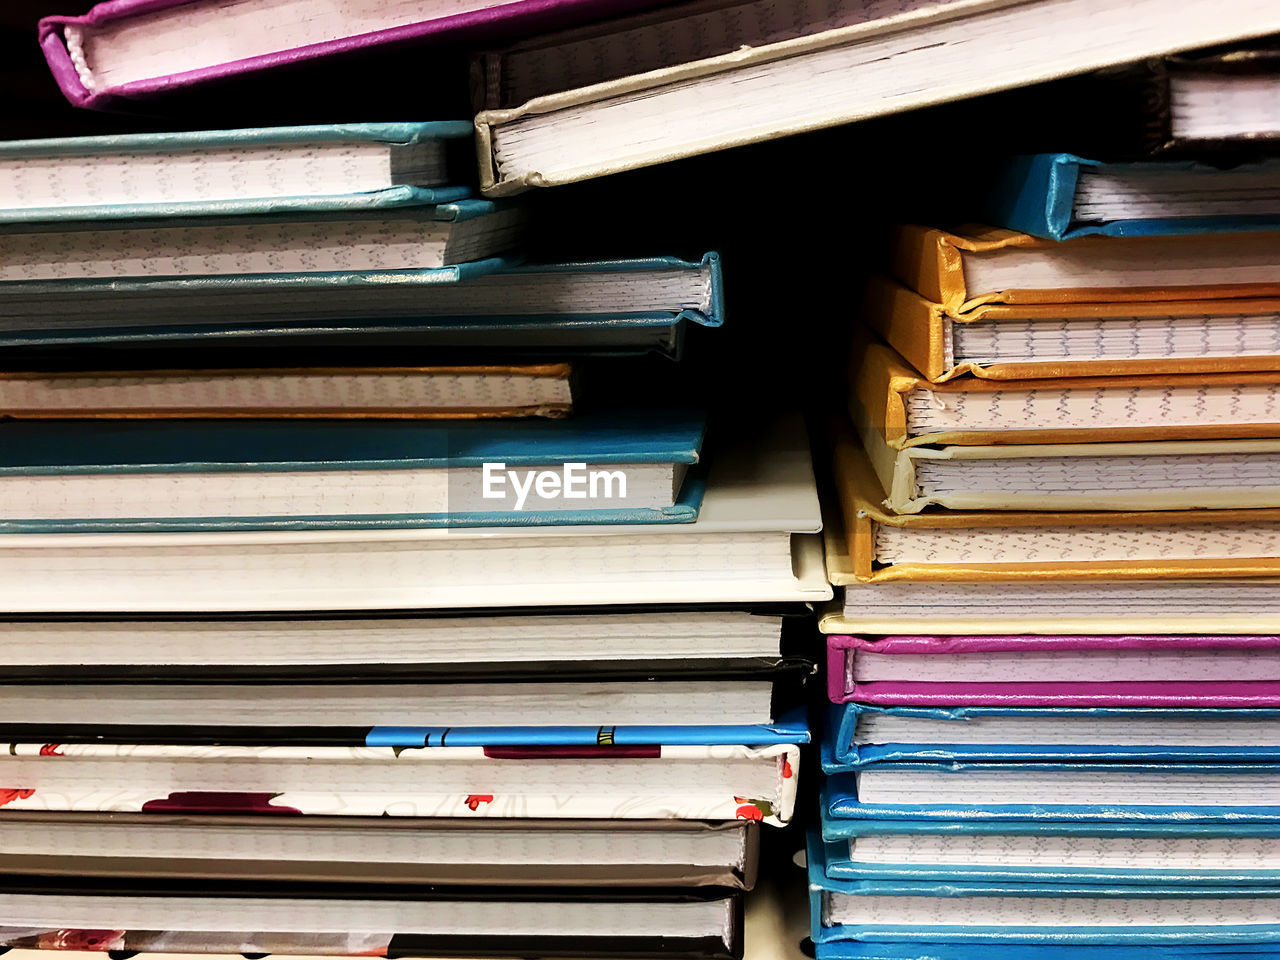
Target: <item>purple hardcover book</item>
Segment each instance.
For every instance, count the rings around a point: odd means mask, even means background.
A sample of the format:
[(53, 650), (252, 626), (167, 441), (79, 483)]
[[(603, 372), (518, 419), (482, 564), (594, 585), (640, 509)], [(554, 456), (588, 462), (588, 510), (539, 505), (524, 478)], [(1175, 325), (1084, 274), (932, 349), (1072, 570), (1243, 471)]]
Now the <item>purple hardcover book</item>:
[(828, 686), (830, 701), (905, 706), (1019, 706), (1280, 707), (1280, 636), (1123, 636), (879, 637), (828, 636)]
[(288, 66), (335, 55), (413, 41), (455, 41), (461, 38), (507, 39), (657, 5), (665, 0), (455, 0), (327, 0), (306, 17), (297, 16), (297, 0), (106, 0), (82, 16), (50, 16), (40, 22), (39, 39), (47, 61), (63, 93), (77, 106), (104, 109), (221, 79)]

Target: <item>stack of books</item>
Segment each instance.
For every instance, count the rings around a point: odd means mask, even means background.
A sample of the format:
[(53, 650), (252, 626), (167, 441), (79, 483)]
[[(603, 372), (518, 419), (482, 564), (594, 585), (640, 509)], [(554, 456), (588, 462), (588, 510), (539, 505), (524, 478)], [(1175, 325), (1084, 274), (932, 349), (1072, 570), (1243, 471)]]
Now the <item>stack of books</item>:
[(870, 283), (865, 314), (870, 329), (854, 339), (848, 414), (836, 427), (826, 563), (844, 602), (826, 613), (830, 712), (823, 736), (821, 821), (809, 845), (814, 935), (820, 959), (1111, 956), (1150, 958), (1275, 954), (1280, 930), (1280, 639), (1274, 635), (1280, 588), (1280, 299), (1280, 162), (1237, 155), (1220, 167), (1183, 160), (1102, 163), (1058, 153), (1021, 157), (1000, 172), (980, 213), (989, 225), (944, 230), (910, 226), (897, 231), (890, 272)]
[(702, 414), (653, 404), (634, 410), (578, 403), (579, 358), (678, 349), (685, 325), (721, 322), (718, 257), (517, 266), (522, 210), (470, 198), (450, 155), (470, 123), (354, 125), (10, 143), (0, 147), (0, 290), (6, 339), (51, 364), (0, 375), (0, 607), (6, 615), (0, 714), (0, 946), (129, 951), (450, 955), (741, 956), (742, 892), (754, 883), (759, 826), (791, 819), (806, 727), (798, 692), (813, 663), (789, 654), (792, 614), (831, 595), (822, 570), (818, 503), (804, 430), (785, 419), (740, 444), (729, 431), (704, 456)]

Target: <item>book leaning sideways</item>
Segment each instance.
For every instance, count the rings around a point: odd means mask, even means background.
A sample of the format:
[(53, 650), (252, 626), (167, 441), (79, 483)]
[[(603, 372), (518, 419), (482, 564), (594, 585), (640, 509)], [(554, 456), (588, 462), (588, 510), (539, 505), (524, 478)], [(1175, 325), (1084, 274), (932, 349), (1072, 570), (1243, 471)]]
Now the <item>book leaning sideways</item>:
[(889, 15), (868, 20), (865, 4), (853, 2), (788, 4), (781, 12), (760, 1), (728, 5), (680, 4), (652, 14), (536, 41), (487, 57), (481, 66), (483, 92), (476, 121), (483, 193), (495, 196), (596, 177), (732, 147), (1039, 82), (1206, 45), (1280, 32), (1280, 11), (1268, 0), (1230, 0), (1223, 4), (1193, 3), (1171, 19), (1162, 0), (1042, 0), (1032, 3), (968, 0), (929, 3), (913, 0), (876, 7)]
[(112, 0), (96, 5), (83, 16), (49, 16), (40, 22), (39, 40), (54, 77), (69, 100), (79, 106), (110, 109), (232, 77), (294, 67), (307, 62), (421, 41), (456, 42), (459, 38), (530, 33), (651, 5), (655, 0), (485, 0), (452, 5), (430, 5), (392, 0), (350, 0), (314, 8), (288, 0)]

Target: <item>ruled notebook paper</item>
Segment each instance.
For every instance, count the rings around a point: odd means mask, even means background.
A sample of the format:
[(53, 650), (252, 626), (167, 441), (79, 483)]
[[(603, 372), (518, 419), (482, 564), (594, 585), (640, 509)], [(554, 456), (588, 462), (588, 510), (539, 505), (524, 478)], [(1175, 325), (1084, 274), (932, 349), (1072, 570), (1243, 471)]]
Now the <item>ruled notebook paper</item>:
[(1153, 524), (1142, 526), (1084, 526), (996, 527), (962, 529), (901, 528), (878, 524), (875, 528), (875, 560), (880, 563), (1005, 563), (1032, 562), (1180, 560), (1267, 558), (1280, 556), (1280, 522), (1260, 521), (1253, 523)]
[(0, 842), (5, 856), (38, 856), (61, 852), (73, 864), (78, 857), (279, 860), (283, 861), (430, 864), (655, 864), (744, 865), (744, 838), (739, 829), (711, 830), (616, 829), (606, 821), (598, 828), (529, 829), (525, 826), (500, 824), (440, 830), (432, 822), (409, 829), (394, 829), (385, 820), (366, 825), (358, 819), (314, 825), (308, 818), (292, 818), (289, 824), (255, 822), (252, 826), (233, 818), (223, 818), (223, 822), (167, 823), (152, 814), (142, 820), (121, 817), (110, 823), (65, 819), (55, 822), (0, 818)]
[(1280, 315), (1247, 316), (1206, 314), (1202, 316), (1123, 318), (1079, 318), (1052, 320), (1027, 320), (1007, 319), (964, 322), (944, 321), (947, 366), (970, 362), (982, 365), (1004, 362), (1050, 362), (1070, 360), (1103, 360), (1270, 356), (1280, 356)]
[[(1225, 425), (1280, 423), (1280, 383), (1244, 383), (1182, 386), (1175, 383), (1147, 384), (1137, 381), (1132, 387), (1107, 386), (1103, 387), (1038, 385), (1028, 388), (1011, 385), (993, 390), (933, 390), (922, 386), (906, 394), (907, 427), (911, 437), (951, 431), (988, 431), (1096, 427)], [(1274, 325), (1280, 350), (1280, 317)]]
[(250, 220), (213, 226), (156, 226), (119, 229), (0, 234), (0, 282), (124, 277), (237, 275), (425, 269), (487, 256), (513, 242), (517, 225), (517, 211), (509, 210), (455, 223), (442, 223), (423, 217), (328, 219), (284, 223)]
[(326, 143), (228, 148), (209, 147), (167, 151), (141, 151), (119, 154), (0, 157), (0, 205), (25, 208), (214, 201), (232, 198), (257, 199), (351, 194), (379, 190), (397, 184), (428, 185), (441, 182), (445, 174), (443, 146), (437, 141), (406, 145), (383, 143)]
[(876, 835), (861, 837), (849, 842), (849, 857), (857, 863), (983, 865), (1000, 866), (1166, 869), (1188, 870), (1207, 869), (1238, 871), (1280, 869), (1280, 837), (1169, 837), (1050, 835), (1042, 833), (1030, 834), (938, 834)]

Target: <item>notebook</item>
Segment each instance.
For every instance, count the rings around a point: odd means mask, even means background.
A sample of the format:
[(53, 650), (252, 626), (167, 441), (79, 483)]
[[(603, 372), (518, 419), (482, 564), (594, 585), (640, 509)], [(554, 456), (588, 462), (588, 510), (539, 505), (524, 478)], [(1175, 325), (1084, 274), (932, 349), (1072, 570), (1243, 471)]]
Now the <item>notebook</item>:
[(1280, 747), (1267, 746), (1280, 740), (1280, 708), (1272, 707), (1224, 708), (1190, 705), (1173, 708), (1095, 706), (1083, 707), (1048, 706), (1040, 707), (958, 705), (946, 707), (882, 706), (848, 703), (830, 710), (833, 771), (869, 769), (881, 763), (942, 762), (1081, 762), (1175, 763), (1280, 762)]
[(837, 939), (910, 941), (955, 939), (981, 943), (1111, 943), (1128, 944), (1181, 942), (1229, 945), (1239, 939), (1267, 942), (1280, 941), (1280, 927), (1273, 922), (1280, 887), (1256, 884), (1194, 887), (1153, 884), (1097, 885), (1068, 881), (1045, 883), (959, 883), (882, 879), (840, 880), (826, 875), (823, 844), (811, 836), (809, 850), (812, 935), (816, 941)]
[(323, 418), (438, 419), (540, 417), (562, 418), (573, 410), (573, 371), (570, 363), (454, 367), (323, 367), (22, 372), (0, 372), (0, 416), (19, 419), (158, 418)]
[(919, 706), (1116, 707), (1280, 707), (1280, 638), (1265, 635), (963, 636), (909, 636), (863, 637), (828, 635), (828, 694), (832, 702)]
[(889, 493), (883, 504), (895, 514), (916, 514), (933, 505), (955, 510), (1049, 510), (1072, 511), (1125, 510), (1133, 511), (1268, 508), (1280, 506), (1280, 440), (1221, 440), (1091, 443), (915, 446), (896, 451), (884, 442), (877, 430), (866, 430), (861, 434), (881, 484)]
[(1084, 237), (1061, 244), (1015, 231), (975, 225), (957, 228), (956, 233), (920, 226), (899, 227), (893, 242), (892, 269), (895, 278), (928, 300), (939, 304), (953, 317), (985, 304), (1044, 304), (1130, 301), (1209, 300), (1232, 297), (1275, 297), (1280, 291), (1280, 244), (1276, 233), (1256, 232), (1170, 236)]
[[(1034, 4), (953, 2), (885, 4), (883, 17), (851, 16), (824, 3), (800, 6), (802, 25), (770, 43), (771, 16), (756, 30), (739, 30), (733, 42), (679, 43), (676, 50), (695, 49), (675, 64), (656, 64), (642, 53), (632, 68), (631, 51), (655, 42), (624, 28), (584, 56), (608, 64), (622, 60), (621, 69), (606, 67), (602, 76), (574, 76), (575, 89), (564, 87), (506, 109), (487, 109), (477, 116), (482, 189), (493, 196), (581, 180), (707, 152), (1014, 87), (1197, 46), (1280, 30), (1275, 10), (1260, 0), (1235, 0), (1212, 11), (1191, 10), (1175, 21), (1160, 17), (1156, 0), (1120, 8), (1092, 0), (1041, 0)], [(690, 29), (690, 37), (717, 36), (720, 21), (732, 22), (737, 11), (730, 7), (719, 22)], [(537, 60), (546, 75), (556, 76), (555, 49)], [(744, 21), (754, 22), (750, 3)]]
[(4, 142), (0, 151), (0, 222), (111, 219), (143, 217), (277, 213), (328, 210), (380, 209), (455, 201), (468, 196), (467, 177), (448, 168), (447, 142), (464, 141), (473, 133), (469, 122), (359, 124), (123, 135)]
[(150, 682), (24, 682), (5, 684), (6, 706), (0, 713), (0, 728), (13, 739), (36, 738), (75, 742), (352, 746), (524, 747), (534, 745), (593, 748), (599, 745), (790, 743), (808, 740), (807, 728), (793, 713), (799, 684), (765, 674), (746, 679), (702, 674), (683, 678), (569, 681), (439, 682), (351, 682), (334, 678), (326, 682), (242, 682), (209, 680), (180, 683)]
[(873, 879), (973, 883), (1081, 883), (1115, 885), (1150, 883), (1172, 886), (1276, 885), (1280, 880), (1280, 834), (1274, 824), (1164, 824), (1143, 828), (1127, 825), (1083, 823), (1048, 818), (1029, 822), (963, 821), (936, 823), (914, 820), (837, 820), (824, 815), (821, 825), (827, 877), (843, 880)]
[(1020, 155), (995, 172), (992, 186), (982, 205), (984, 220), (998, 226), (1054, 241), (1099, 234), (1120, 237), (1190, 233), (1219, 233), (1243, 230), (1273, 230), (1280, 225), (1280, 162), (1268, 159), (1226, 166), (1179, 161), (1124, 163), (1104, 163), (1065, 153)]
[(527, 33), (641, 7), (645, 0), (471, 0), (427, 13), (420, 3), (403, 0), (341, 0), (318, 11), (300, 11), (287, 0), (111, 0), (97, 4), (84, 16), (50, 16), (40, 22), (40, 43), (54, 76), (66, 97), (74, 104), (97, 109), (118, 109), (134, 99), (146, 99), (238, 75), (258, 73), (357, 51), (401, 47), (412, 41), (454, 42), (478, 35)]
[(1263, 373), (1182, 374), (1176, 377), (1154, 376), (1055, 378), (1050, 383), (1039, 380), (991, 380), (969, 377), (935, 385), (919, 375), (889, 346), (864, 340), (853, 348), (850, 366), (850, 414), (855, 423), (866, 422), (878, 441), (897, 450), (926, 445), (1043, 444), (1130, 440), (1155, 441), (1252, 438), (1280, 436), (1280, 375)]
[(0, 531), (61, 533), (142, 530), (383, 529), (446, 526), (692, 522), (701, 503), (702, 477), (696, 471), (706, 422), (702, 415), (678, 411), (602, 412), (569, 420), (411, 422), (207, 420), (194, 426), (165, 420), (0, 422)]
[(439, 280), (455, 280), (492, 266), (482, 263), (514, 249), (523, 218), (520, 210), (477, 200), (460, 201), (418, 208), (328, 213), (147, 221), (127, 220), (99, 223), (10, 225), (0, 236), (0, 282), (15, 293), (34, 293), (34, 289), (16, 286), (54, 281), (74, 286), (80, 281), (144, 278), (276, 277), (312, 274), (325, 275), (388, 271), (443, 271)]
[(1280, 116), (1275, 105), (1275, 95), (1280, 86), (1280, 45), (1273, 36), (1155, 59), (1098, 72), (1036, 93), (1035, 99), (1059, 128), (1072, 130), (1069, 143), (1058, 142), (1074, 150), (1108, 158), (1187, 157), (1233, 163), (1270, 152), (1280, 132)]
[(832, 819), (915, 821), (933, 824), (975, 823), (1030, 824), (1045, 820), (1107, 826), (1111, 833), (1130, 835), (1137, 829), (1161, 832), (1162, 824), (1228, 826), (1250, 835), (1255, 825), (1280, 823), (1280, 806), (1275, 805), (1277, 765), (1225, 764), (1001, 764), (997, 763), (934, 765), (914, 762), (909, 768), (886, 766), (873, 770), (831, 775), (824, 783), (822, 805)]
[(130, 348), (186, 346), (231, 351), (231, 356), (259, 356), (272, 349), (280, 352), (283, 367), (298, 349), (329, 350), (328, 365), (349, 361), (349, 349), (381, 349), (380, 365), (389, 365), (387, 353), (408, 346), (431, 349), (442, 358), (462, 357), (470, 363), (491, 364), (497, 356), (546, 356), (560, 361), (566, 353), (679, 353), (687, 325), (719, 327), (724, 317), (719, 256), (709, 252), (699, 263), (663, 258), (551, 264), (501, 269), (497, 261), (459, 266), (453, 271), (342, 272), (331, 274), (297, 273), (286, 277), (156, 278), (61, 281), (0, 285), (0, 347), (36, 347), (126, 345)]
[[(872, 276), (868, 282), (863, 312), (864, 320), (930, 381), (941, 382), (966, 374), (994, 380), (1045, 378), (1214, 374), (1280, 370), (1280, 300), (1273, 296), (1246, 299), (1168, 300), (1038, 304), (974, 304), (952, 317), (946, 308), (887, 278)], [(1185, 298), (1188, 290), (1170, 293)]]
[(234, 817), (172, 814), (6, 812), (0, 820), (0, 874), (33, 876), (66, 875), (125, 879), (345, 883), (369, 884), (372, 890), (393, 884), (466, 886), (519, 885), (534, 889), (578, 886), (752, 889), (755, 883), (760, 829), (756, 821), (710, 822), (670, 820), (467, 820), (383, 817), (367, 821), (349, 817), (244, 815)]
[(846, 433), (838, 431), (834, 461), (838, 508), (843, 517), (827, 522), (826, 559), (829, 579), (837, 586), (900, 580), (942, 581), (1112, 579), (1149, 580), (1159, 578), (1265, 576), (1274, 573), (1280, 542), (1271, 540), (1280, 532), (1280, 515), (1273, 510), (1221, 509), (1210, 515), (1198, 510), (1150, 510), (1143, 512), (990, 512), (937, 510), (900, 516), (883, 509), (884, 492), (871, 466)]
[(211, 884), (206, 882), (148, 881), (124, 884), (46, 877), (37, 881), (17, 878), (0, 895), (0, 943), (15, 947), (151, 953), (504, 957), (523, 951), (552, 956), (659, 956), (729, 960), (741, 956), (741, 893), (710, 889), (683, 891), (569, 889), (534, 893), (518, 886), (423, 891), (421, 887), (390, 886), (373, 891), (358, 885)]
[(734, 437), (731, 425), (708, 469), (705, 492), (697, 520), (691, 523), (618, 525), (612, 524), (401, 529), (219, 531), (182, 533), (14, 534), (0, 537), (0, 607), (12, 613), (117, 613), (406, 610), (618, 604), (765, 603), (830, 599), (831, 590), (822, 571), (819, 510), (806, 438), (799, 419), (750, 424), (750, 436)]
[[(1191, 631), (1202, 634), (1273, 634), (1280, 630), (1280, 586), (1274, 578), (1239, 579), (1214, 577), (1202, 579), (988, 581), (984, 582), (887, 580), (875, 583), (873, 587), (849, 586), (840, 602), (829, 605), (819, 618), (823, 632), (843, 634), (952, 633), (963, 635), (995, 636), (1024, 633), (1052, 636), (1072, 633), (1084, 635), (1181, 634)], [(825, 535), (835, 557), (847, 556), (842, 535), (833, 535), (829, 527)]]
[(5, 809), (107, 812), (322, 814), (361, 817), (474, 817), (755, 820), (781, 825), (792, 817), (800, 749), (792, 742), (756, 746), (730, 744), (534, 746), (315, 746), (201, 745), (87, 742), (8, 744), (0, 765), (8, 790)]
[(467, 681), (586, 680), (614, 681), (704, 679), (760, 680), (780, 672), (809, 674), (813, 664), (793, 652), (809, 639), (808, 610), (800, 605), (765, 607), (593, 607), (579, 610), (470, 608), (462, 611), (315, 614), (307, 612), (284, 616), (198, 615), (188, 617), (10, 618), (0, 626), (6, 639), (0, 657), (5, 676), (14, 681), (177, 682), (206, 681), (279, 682)]
[(1014, 805), (1023, 808), (1093, 808), (1095, 819), (1107, 819), (1116, 806), (1140, 812), (1151, 808), (1167, 812), (1183, 807), (1216, 809), (1219, 818), (1272, 820), (1280, 811), (1276, 803), (1280, 781), (1280, 764), (1223, 763), (1124, 763), (1073, 760), (1027, 764), (1018, 762), (913, 762), (909, 764), (884, 764), (855, 773), (859, 801), (873, 805), (917, 805), (926, 797), (930, 806), (984, 808)]

